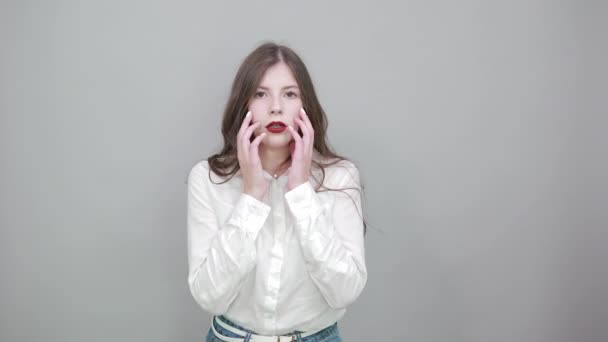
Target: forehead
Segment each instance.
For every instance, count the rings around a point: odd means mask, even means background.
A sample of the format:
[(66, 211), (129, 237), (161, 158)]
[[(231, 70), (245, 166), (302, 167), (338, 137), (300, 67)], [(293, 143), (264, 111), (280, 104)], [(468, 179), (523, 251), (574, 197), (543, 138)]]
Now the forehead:
[(283, 62), (280, 62), (268, 68), (265, 73), (260, 83), (260, 86), (270, 87), (274, 86), (279, 87), (290, 85), (297, 85), (297, 83), (290, 68)]

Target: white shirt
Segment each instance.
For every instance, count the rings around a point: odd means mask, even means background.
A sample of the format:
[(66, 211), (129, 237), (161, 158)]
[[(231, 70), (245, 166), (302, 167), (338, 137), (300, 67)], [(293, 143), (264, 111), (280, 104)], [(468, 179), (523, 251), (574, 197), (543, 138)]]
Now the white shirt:
[[(339, 191), (315, 192), (313, 186), (318, 184), (312, 177), (306, 182), (287, 192), (288, 171), (276, 179), (264, 170), (264, 177), (270, 182), (267, 194), (262, 201), (242, 192), (242, 175), (240, 169), (228, 182), (218, 185), (210, 182), (208, 160), (203, 160), (192, 167), (189, 174), (187, 224), (189, 274), (188, 281), (192, 296), (203, 309), (214, 315), (223, 315), (234, 322), (263, 335), (282, 335), (296, 330), (312, 331), (329, 326), (344, 316), (347, 307), (360, 295), (367, 281), (360, 191), (352, 189), (345, 190), (352, 198)], [(360, 187), (358, 170), (352, 162), (343, 160), (325, 169), (325, 185), (330, 188)], [(312, 163), (312, 172), (320, 181), (321, 171)], [(211, 171), (211, 177), (215, 183), (225, 181)]]

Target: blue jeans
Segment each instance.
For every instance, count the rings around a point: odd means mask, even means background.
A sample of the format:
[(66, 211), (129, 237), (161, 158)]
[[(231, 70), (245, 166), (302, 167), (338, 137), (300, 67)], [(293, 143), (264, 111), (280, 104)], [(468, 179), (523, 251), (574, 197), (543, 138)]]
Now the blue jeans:
[[(342, 342), (339, 332), (337, 321), (334, 324), (312, 335), (301, 337), (301, 331), (295, 331), (284, 335), (296, 335), (296, 342)], [(250, 336), (252, 334), (258, 334), (256, 332), (238, 325), (222, 315), (216, 317), (223, 322), (242, 331), (242, 335), (238, 335), (231, 331), (227, 330), (215, 323), (215, 320), (212, 320), (216, 331), (220, 334), (228, 337), (239, 338), (243, 338), (243, 342), (249, 342)], [(205, 342), (224, 342), (221, 338), (221, 336), (216, 336), (210, 326)]]

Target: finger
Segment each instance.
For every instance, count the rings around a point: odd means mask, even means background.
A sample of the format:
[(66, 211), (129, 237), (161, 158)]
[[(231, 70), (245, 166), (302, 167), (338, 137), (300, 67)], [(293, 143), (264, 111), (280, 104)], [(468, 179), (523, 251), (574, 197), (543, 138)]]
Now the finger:
[(302, 138), (303, 138), (307, 136), (307, 131), (306, 126), (302, 120), (296, 117), (295, 119), (294, 117), (294, 122), (296, 126), (294, 128), (297, 133), (298, 129), (299, 128), (302, 132)]
[(299, 152), (303, 143), (302, 139), (296, 131), (292, 126), (288, 126), (288, 129), (295, 141), (294, 154), (300, 153)]
[(261, 123), (257, 122), (252, 124), (245, 130), (245, 131), (241, 139), (242, 140), (246, 143), (250, 142), (251, 140), (251, 135), (260, 124)]
[(254, 139), (250, 146), (250, 155), (255, 156), (259, 156), (258, 152), (259, 148), (258, 150), (259, 145), (264, 137), (268, 134), (265, 132), (261, 134)]
[(309, 129), (309, 126), (305, 124), (302, 120), (296, 118), (293, 120), (296, 120), (297, 124), (302, 128), (303, 134), (303, 139), (302, 137), (303, 143), (303, 152), (307, 159), (308, 158), (312, 158), (312, 154), (314, 138), (313, 132)]
[(251, 111), (248, 111), (242, 123), (238, 133), (237, 136), (238, 137), (242, 136), (249, 125), (249, 124), (252, 119), (252, 115)]
[(293, 140), (289, 143), (290, 155), (292, 156), (294, 155), (294, 151), (295, 151), (296, 144), (295, 140)]
[(294, 119), (294, 120), (300, 128), (302, 131), (303, 135), (302, 139), (305, 146), (310, 145), (309, 144), (312, 139), (311, 133), (308, 128), (308, 127), (301, 119), (295, 118)]
[(248, 161), (250, 156), (249, 151), (249, 146), (250, 138), (251, 134), (259, 124), (260, 123), (254, 123), (246, 128), (245, 130), (238, 140), (239, 140), (238, 144), (239, 144), (241, 151), (242, 149), (242, 154), (245, 159), (244, 160)]
[(300, 113), (301, 120), (303, 120), (308, 128), (311, 134), (311, 136), (314, 135), (314, 130), (311, 122), (308, 116), (303, 108), (301, 108)]
[(245, 152), (245, 147), (241, 138), (244, 133), (245, 129), (249, 126), (250, 118), (251, 116), (250, 111), (248, 111), (240, 127), (236, 137), (237, 152), (237, 156), (239, 160), (239, 161), (243, 161), (246, 159), (247, 155), (246, 150)]
[(314, 146), (314, 140), (315, 134), (314, 129), (310, 120), (304, 108), (301, 108), (301, 117), (303, 117), (305, 122), (308, 129), (309, 137), (307, 144), (308, 144), (308, 148), (306, 150), (309, 155), (312, 156), (312, 154)]

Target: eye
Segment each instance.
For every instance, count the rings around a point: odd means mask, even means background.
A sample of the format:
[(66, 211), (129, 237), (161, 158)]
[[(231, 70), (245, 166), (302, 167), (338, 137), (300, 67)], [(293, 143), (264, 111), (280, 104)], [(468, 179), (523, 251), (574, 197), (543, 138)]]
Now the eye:
[(288, 97), (297, 97), (297, 93), (296, 93), (292, 91), (288, 92), (287, 93)]
[(256, 97), (262, 97), (258, 95), (264, 95), (264, 92), (259, 91), (261, 92), (256, 92), (254, 95), (254, 97), (258, 98)]

